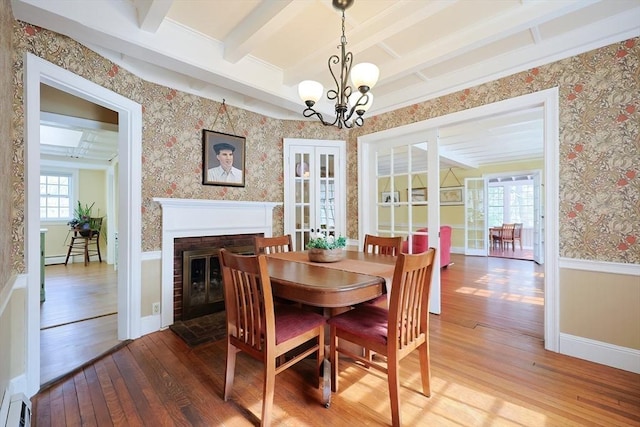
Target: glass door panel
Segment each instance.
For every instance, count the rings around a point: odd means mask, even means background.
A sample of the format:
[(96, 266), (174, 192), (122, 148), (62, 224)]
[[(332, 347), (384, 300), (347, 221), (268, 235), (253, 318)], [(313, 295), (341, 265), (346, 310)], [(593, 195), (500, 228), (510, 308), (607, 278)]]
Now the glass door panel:
[(295, 250), (304, 250), (311, 230), (322, 229), (326, 233), (346, 236), (346, 188), (344, 178), (346, 171), (346, 164), (340, 157), (346, 157), (346, 143), (342, 141), (329, 141), (294, 139), (285, 139), (285, 176), (285, 220), (284, 229), (285, 233), (291, 234)]
[(487, 247), (486, 237), (488, 233), (485, 212), (485, 202), (484, 198), (485, 190), (484, 178), (465, 178), (465, 193), (466, 197), (465, 204), (465, 255), (473, 255), (486, 256), (488, 245)]

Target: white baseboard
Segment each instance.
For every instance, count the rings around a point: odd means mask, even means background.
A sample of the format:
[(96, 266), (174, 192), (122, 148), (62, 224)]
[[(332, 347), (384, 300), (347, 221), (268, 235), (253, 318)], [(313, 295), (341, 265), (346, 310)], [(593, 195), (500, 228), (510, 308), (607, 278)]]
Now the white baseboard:
[[(66, 257), (66, 255), (63, 255), (59, 256), (55, 256), (45, 257), (45, 265), (47, 265), (64, 264)], [(70, 257), (71, 262), (75, 262), (74, 259), (75, 255)], [(79, 258), (78, 262), (84, 261)]]
[(19, 393), (26, 395), (27, 387), (26, 375), (22, 374), (12, 379), (9, 383), (7, 387), (4, 391), (4, 395), (2, 397), (2, 401), (0, 405), (0, 420), (3, 424), (7, 418), (9, 412), (9, 408), (11, 401), (11, 397), (16, 394)]
[[(66, 259), (66, 254), (61, 256), (51, 256), (45, 258), (45, 266), (50, 265), (64, 264)], [(81, 255), (71, 255), (69, 261), (71, 263), (84, 263), (84, 257)], [(96, 255), (92, 255), (90, 262), (98, 262)], [(103, 257), (102, 262), (109, 264), (107, 259)]]
[(559, 353), (578, 358), (628, 371), (640, 374), (640, 350), (618, 346), (568, 334), (560, 333)]
[(158, 313), (157, 315), (153, 315), (147, 316), (141, 318), (141, 336), (154, 332), (161, 330), (161, 317)]

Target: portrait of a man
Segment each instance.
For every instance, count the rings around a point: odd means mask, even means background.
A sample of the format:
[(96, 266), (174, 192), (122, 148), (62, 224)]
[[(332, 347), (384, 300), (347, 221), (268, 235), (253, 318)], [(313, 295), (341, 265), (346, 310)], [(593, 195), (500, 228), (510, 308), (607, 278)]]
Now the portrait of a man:
[(244, 186), (244, 162), (245, 138), (241, 137), (204, 130), (203, 133), (203, 156), (204, 160), (203, 171), (203, 184), (237, 186)]

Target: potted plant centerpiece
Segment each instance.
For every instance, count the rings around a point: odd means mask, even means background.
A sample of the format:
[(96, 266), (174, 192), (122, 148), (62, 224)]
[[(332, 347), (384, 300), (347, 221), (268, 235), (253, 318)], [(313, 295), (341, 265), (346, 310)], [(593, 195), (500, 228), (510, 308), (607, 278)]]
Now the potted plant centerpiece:
[(307, 245), (309, 260), (313, 262), (335, 262), (344, 258), (344, 248), (346, 245), (346, 238), (343, 236), (336, 237), (332, 235), (324, 236), (326, 235), (319, 230), (315, 232), (312, 228), (310, 236), (310, 239)]
[(67, 223), (71, 228), (72, 230), (77, 231), (83, 236), (87, 236), (91, 233), (91, 229), (92, 209), (95, 203), (95, 202), (90, 205), (85, 204), (84, 208), (79, 200), (78, 204), (74, 211), (74, 215), (72, 219)]

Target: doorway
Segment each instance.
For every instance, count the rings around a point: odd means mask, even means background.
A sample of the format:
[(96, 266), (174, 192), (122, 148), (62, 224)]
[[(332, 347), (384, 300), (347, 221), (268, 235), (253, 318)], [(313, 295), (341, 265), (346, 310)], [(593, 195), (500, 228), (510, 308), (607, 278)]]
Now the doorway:
[[(540, 198), (535, 196), (540, 190), (540, 178), (542, 171), (537, 170), (533, 171), (513, 171), (506, 173), (488, 175), (484, 177), (485, 187), (485, 199), (487, 203), (486, 213), (488, 229), (493, 230), (489, 234), (487, 255), (493, 257), (535, 261), (539, 264), (543, 263), (540, 258), (535, 259), (534, 254), (538, 252), (541, 221), (535, 218), (541, 214)], [(515, 224), (512, 239), (502, 242), (502, 224)]]
[(27, 52), (25, 59), (24, 87), (25, 91), (25, 251), (27, 275), (27, 353), (26, 367), (27, 393), (34, 395), (40, 387), (40, 221), (39, 204), (40, 144), (40, 87), (42, 83), (117, 112), (119, 117), (118, 132), (118, 150), (120, 154), (120, 166), (118, 172), (119, 186), (122, 190), (118, 196), (118, 210), (117, 217), (121, 220), (117, 227), (119, 237), (117, 282), (118, 304), (117, 324), (119, 341), (140, 337), (141, 225), (141, 213), (139, 207), (141, 203), (141, 142), (142, 114), (141, 105)]
[[(544, 166), (543, 186), (545, 203), (543, 216), (545, 220), (542, 237), (544, 258), (544, 292), (545, 296), (544, 323), (545, 349), (555, 352), (559, 351), (558, 276), (558, 171), (559, 130), (558, 125), (558, 88), (550, 89), (462, 111), (416, 123), (363, 136), (358, 138), (358, 170), (365, 172), (358, 174), (359, 196), (359, 210), (362, 214), (359, 224), (359, 234), (368, 229), (375, 229), (376, 225), (371, 222), (376, 218), (368, 213), (369, 207), (376, 205), (375, 192), (370, 182), (375, 182), (367, 171), (375, 170), (375, 166), (371, 162), (378, 144), (392, 140), (401, 141), (408, 145), (421, 143), (429, 132), (437, 132), (439, 128), (457, 123), (473, 123), (474, 120), (529, 108), (540, 108), (543, 114)], [(437, 137), (435, 141), (429, 140), (427, 151), (435, 154), (436, 160), (432, 167), (439, 170), (439, 145)], [(477, 230), (477, 239), (486, 253), (487, 231), (484, 225)], [(430, 197), (436, 193), (429, 188), (429, 199), (439, 201), (436, 194), (435, 200)], [(438, 218), (437, 226), (441, 225)]]
[[(115, 203), (113, 193), (107, 190), (118, 185), (112, 172), (118, 166), (118, 114), (114, 111), (41, 83), (40, 145), (41, 165), (40, 183), (41, 227), (44, 231), (44, 281), (41, 299), (41, 384), (46, 384), (68, 373), (119, 344), (117, 337), (117, 276), (114, 266), (113, 250), (117, 228), (113, 207)], [(80, 207), (88, 210), (96, 231), (90, 245), (89, 260), (86, 264), (82, 255), (67, 257), (74, 234), (67, 223), (81, 213)], [(84, 239), (79, 239), (76, 244), (74, 254), (82, 253)]]

